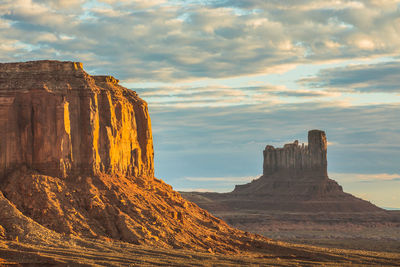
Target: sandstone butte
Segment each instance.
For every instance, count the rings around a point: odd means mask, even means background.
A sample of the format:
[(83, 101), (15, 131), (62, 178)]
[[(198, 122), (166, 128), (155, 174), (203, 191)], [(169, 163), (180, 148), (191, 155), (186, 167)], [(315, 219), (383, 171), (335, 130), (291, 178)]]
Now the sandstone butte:
[(215, 214), (219, 215), (220, 212), (246, 210), (301, 212), (379, 212), (383, 210), (369, 202), (344, 192), (341, 186), (335, 181), (328, 177), (327, 168), (327, 140), (325, 132), (320, 130), (310, 130), (308, 134), (308, 145), (299, 145), (297, 139), (294, 143), (286, 144), (281, 148), (275, 148), (267, 144), (263, 153), (263, 175), (247, 184), (241, 185), (236, 185), (234, 191), (227, 193), (214, 193), (182, 192), (183, 196)]

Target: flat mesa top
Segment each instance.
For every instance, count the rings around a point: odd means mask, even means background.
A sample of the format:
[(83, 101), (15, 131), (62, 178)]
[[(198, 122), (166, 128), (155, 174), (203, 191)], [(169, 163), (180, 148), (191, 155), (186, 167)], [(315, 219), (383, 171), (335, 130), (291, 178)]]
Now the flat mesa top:
[[(51, 60), (41, 60), (37, 61), (18, 62), (4, 63), (0, 63), (0, 91), (12, 93), (17, 91), (42, 90), (57, 92), (64, 90), (100, 90), (124, 90), (118, 84), (119, 80), (109, 75), (89, 75), (83, 68), (83, 64), (80, 62)], [(118, 89), (113, 85), (118, 85)], [(111, 89), (110, 85), (114, 86)]]
[(0, 72), (42, 72), (65, 71), (83, 71), (83, 66), (81, 62), (64, 61), (50, 60), (41, 60), (37, 61), (18, 62), (4, 63), (0, 63)]

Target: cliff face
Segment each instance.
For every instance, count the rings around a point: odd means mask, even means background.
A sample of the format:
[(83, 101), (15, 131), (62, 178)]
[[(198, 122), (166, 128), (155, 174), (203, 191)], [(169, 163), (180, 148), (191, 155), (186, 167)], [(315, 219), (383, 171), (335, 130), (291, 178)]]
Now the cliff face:
[(46, 175), (61, 177), (66, 177), (71, 174), (90, 174), (103, 173), (153, 177), (153, 147), (150, 122), (146, 102), (139, 98), (136, 93), (118, 85), (118, 81), (110, 76), (90, 76), (83, 70), (81, 62), (37, 61), (22, 63), (5, 63), (0, 66), (0, 179), (12, 171), (23, 166)]
[(274, 148), (273, 146), (267, 145), (263, 153), (264, 157), (263, 170), (263, 174), (266, 175), (281, 171), (287, 171), (296, 174), (300, 174), (309, 171), (311, 171), (321, 176), (327, 176), (327, 142), (325, 132), (318, 130), (311, 130), (308, 134), (308, 143), (305, 147), (303, 143), (300, 147), (297, 140), (291, 144), (285, 144), (283, 148)]

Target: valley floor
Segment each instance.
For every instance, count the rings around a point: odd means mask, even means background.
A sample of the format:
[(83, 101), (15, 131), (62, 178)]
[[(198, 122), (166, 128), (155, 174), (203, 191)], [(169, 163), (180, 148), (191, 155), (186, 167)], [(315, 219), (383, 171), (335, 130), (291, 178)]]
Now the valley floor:
[(235, 255), (208, 253), (179, 249), (164, 249), (141, 245), (135, 245), (123, 242), (110, 240), (109, 241), (77, 238), (78, 237), (65, 237), (65, 240), (60, 240), (58, 245), (42, 243), (21, 243), (17, 241), (0, 240), (0, 266), (48, 266), (70, 264), (74, 266), (272, 266), (314, 266), (318, 265), (329, 266), (400, 266), (400, 253), (374, 252), (355, 250), (331, 249), (302, 245), (296, 245), (275, 241), (271, 241), (270, 247), (260, 247), (258, 251), (243, 253)]
[(270, 238), (289, 242), (307, 244), (318, 246), (347, 249), (353, 249), (400, 253), (400, 212), (396, 211), (387, 211), (383, 213), (322, 213), (288, 212), (270, 211), (266, 212), (258, 211), (232, 211), (215, 213), (215, 215), (223, 219), (231, 225), (242, 230), (257, 233)]

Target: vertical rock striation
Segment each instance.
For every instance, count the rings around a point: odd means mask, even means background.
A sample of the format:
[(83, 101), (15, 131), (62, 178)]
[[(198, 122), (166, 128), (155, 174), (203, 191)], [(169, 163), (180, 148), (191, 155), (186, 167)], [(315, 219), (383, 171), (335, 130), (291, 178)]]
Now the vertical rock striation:
[(299, 145), (298, 141), (289, 144), (285, 144), (282, 148), (275, 148), (268, 144), (263, 152), (264, 159), (263, 166), (263, 175), (259, 178), (250, 183), (242, 185), (237, 185), (232, 193), (241, 194), (250, 194), (261, 195), (279, 199), (306, 199), (325, 198), (330, 195), (343, 194), (342, 187), (328, 177), (327, 170), (327, 141), (325, 132), (320, 130), (312, 130), (308, 132), (308, 145)]
[(283, 148), (274, 148), (273, 146), (267, 145), (263, 153), (264, 157), (263, 170), (263, 174), (266, 175), (281, 171), (287, 171), (299, 175), (305, 172), (313, 172), (321, 177), (327, 176), (327, 142), (325, 132), (318, 130), (312, 130), (308, 132), (308, 145), (299, 145), (297, 140), (291, 144), (285, 144)]
[(0, 179), (10, 172), (23, 166), (47, 175), (59, 177), (66, 177), (71, 174), (90, 174), (103, 173), (153, 177), (153, 149), (150, 120), (146, 103), (133, 92), (119, 85), (117, 80), (110, 76), (91, 76), (85, 72), (80, 62), (36, 61), (21, 63), (4, 63), (0, 65)]

